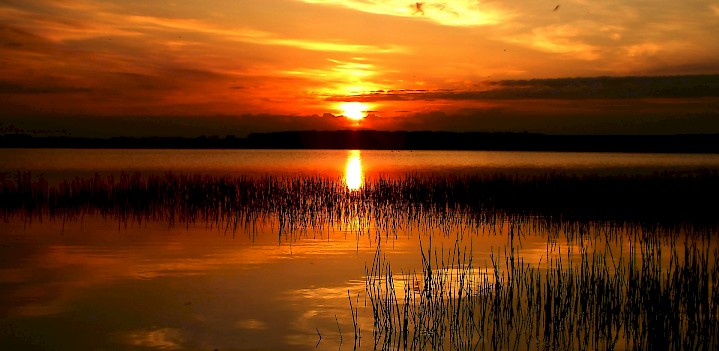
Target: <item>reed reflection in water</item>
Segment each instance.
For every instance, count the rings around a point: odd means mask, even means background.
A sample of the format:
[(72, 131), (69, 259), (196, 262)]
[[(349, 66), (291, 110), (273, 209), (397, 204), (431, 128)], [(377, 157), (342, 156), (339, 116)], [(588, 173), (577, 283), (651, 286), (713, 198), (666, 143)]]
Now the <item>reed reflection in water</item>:
[(349, 150), (346, 163), (344, 180), (346, 185), (349, 190), (359, 190), (363, 185), (364, 179), (364, 175), (362, 167), (360, 150)]

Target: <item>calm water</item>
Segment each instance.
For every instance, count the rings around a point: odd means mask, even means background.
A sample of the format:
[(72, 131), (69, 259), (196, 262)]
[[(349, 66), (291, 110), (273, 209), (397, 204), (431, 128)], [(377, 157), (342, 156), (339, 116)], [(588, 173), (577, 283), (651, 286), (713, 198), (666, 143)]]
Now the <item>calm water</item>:
[[(374, 349), (372, 312), (365, 293), (367, 271), (379, 244), (397, 273), (397, 286), (409, 284), (400, 273), (422, 271), (420, 245), (447, 248), (458, 242), (473, 249), (470, 254), (478, 265), (485, 268), (493, 256), (512, 246), (527, 265), (536, 266), (555, 257), (555, 252), (574, 248), (599, 246), (622, 252), (629, 249), (629, 242), (604, 240), (587, 243), (553, 239), (552, 249), (547, 245), (550, 230), (526, 224), (499, 223), (469, 228), (453, 225), (448, 233), (436, 227), (400, 226), (391, 231), (350, 221), (330, 227), (281, 233), (277, 219), (269, 218), (232, 232), (219, 223), (121, 220), (89, 214), (69, 221), (9, 216), (0, 225), (0, 349), (53, 350), (153, 349), (172, 350), (245, 350), (262, 349), (351, 350), (355, 347), (348, 293), (359, 307), (357, 323), (362, 331), (359, 349)], [(24, 150), (0, 150), (0, 172), (30, 171), (44, 175), (52, 182), (79, 176), (141, 172), (147, 174), (170, 172), (195, 174), (242, 175), (325, 176), (338, 179), (351, 189), (361, 188), (366, 181), (381, 176), (393, 177), (405, 174), (458, 174), (496, 172), (648, 173), (667, 170), (719, 169), (719, 155), (499, 152), (243, 150)], [(518, 228), (526, 234), (517, 240), (507, 233)]]
[(43, 173), (50, 177), (72, 177), (80, 175), (91, 175), (97, 172), (103, 174), (124, 172), (163, 173), (168, 171), (177, 172), (238, 175), (287, 174), (320, 175), (334, 177), (344, 177), (350, 163), (365, 176), (372, 177), (383, 175), (391, 176), (409, 173), (458, 173), (534, 171), (611, 172), (636, 173), (680, 169), (719, 168), (719, 154), (568, 153), (546, 152), (425, 151), (391, 151), (369, 150), (358, 151), (336, 150), (73, 150), (33, 149), (0, 149), (0, 172), (13, 172), (17, 170), (26, 170)]

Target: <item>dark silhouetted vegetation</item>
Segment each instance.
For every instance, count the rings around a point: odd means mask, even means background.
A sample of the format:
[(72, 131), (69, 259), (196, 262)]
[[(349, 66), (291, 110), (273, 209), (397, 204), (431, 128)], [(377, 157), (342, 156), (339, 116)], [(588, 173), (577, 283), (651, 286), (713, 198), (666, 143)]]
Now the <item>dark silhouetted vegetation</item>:
[(501, 174), (457, 176), (408, 176), (400, 178), (367, 179), (360, 190), (349, 190), (342, 180), (320, 177), (244, 176), (240, 177), (173, 174), (143, 176), (139, 174), (73, 179), (52, 186), (44, 178), (21, 172), (0, 175), (0, 205), (5, 217), (21, 214), (30, 217), (54, 217), (71, 218), (87, 213), (129, 219), (167, 219), (173, 222), (199, 221), (240, 224), (267, 217), (276, 218), (289, 228), (330, 225), (344, 221), (350, 217), (361, 218), (364, 222), (382, 226), (397, 222), (437, 222), (446, 224), (465, 221), (486, 222), (509, 216), (555, 223), (596, 221), (627, 222), (651, 225), (685, 224), (715, 226), (719, 221), (719, 172), (714, 170), (688, 172), (658, 173), (647, 175), (572, 175), (557, 173), (531, 175)]
[[(537, 266), (526, 263), (511, 245), (505, 248), (505, 254), (493, 253), (488, 267), (478, 266), (473, 260), (470, 248), (457, 245), (447, 252), (432, 246), (422, 252), (422, 272), (397, 272), (383, 255), (379, 246), (372, 265), (367, 266), (366, 289), (373, 313), (375, 349), (432, 350), (579, 350), (605, 350), (620, 349), (643, 350), (713, 350), (719, 348), (719, 247), (706, 244), (706, 238), (692, 238), (680, 243), (676, 236), (662, 237), (640, 235), (635, 232), (619, 239), (628, 241), (628, 252), (618, 253), (603, 245), (581, 245), (578, 253), (548, 245), (546, 260)], [(669, 249), (661, 250), (664, 242), (670, 242)]]

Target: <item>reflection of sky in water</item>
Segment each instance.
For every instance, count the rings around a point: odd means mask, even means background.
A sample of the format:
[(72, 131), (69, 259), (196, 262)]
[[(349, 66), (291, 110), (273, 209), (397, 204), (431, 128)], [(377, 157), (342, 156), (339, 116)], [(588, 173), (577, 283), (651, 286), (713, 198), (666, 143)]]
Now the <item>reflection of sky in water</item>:
[(719, 168), (719, 154), (651, 154), (603, 153), (517, 152), (475, 151), (413, 151), (365, 150), (357, 151), (333, 150), (184, 150), (180, 153), (176, 150), (112, 150), (0, 149), (0, 172), (31, 171), (35, 174), (44, 174), (53, 182), (78, 176), (91, 176), (98, 172), (104, 175), (114, 173), (164, 174), (169, 171), (174, 172), (232, 175), (300, 174), (336, 178), (346, 178), (351, 165), (352, 184), (356, 185), (358, 171), (364, 177), (373, 178), (379, 175), (401, 176), (410, 173), (432, 173), (520, 172), (573, 171), (580, 172), (611, 172), (616, 173), (661, 171), (671, 169)]
[[(0, 254), (11, 259), (0, 262), (0, 309), (5, 317), (0, 320), (0, 330), (21, 329), (23, 333), (49, 344), (64, 343), (73, 349), (101, 349), (120, 345), (124, 348), (185, 349), (225, 349), (229, 348), (310, 349), (318, 342), (317, 330), (323, 337), (318, 350), (337, 350), (339, 342), (338, 323), (344, 335), (344, 346), (352, 344), (352, 321), (349, 312), (348, 291), (359, 313), (358, 319), (365, 336), (371, 335), (372, 319), (371, 306), (365, 305), (365, 265), (371, 264), (377, 242), (371, 235), (357, 237), (340, 230), (326, 232), (315, 237), (309, 235), (292, 242), (278, 241), (272, 225), (254, 237), (238, 234), (234, 238), (216, 230), (201, 228), (168, 228), (162, 223), (133, 224), (121, 230), (109, 229), (106, 222), (98, 218), (85, 218), (84, 223), (66, 223), (63, 233), (60, 223), (35, 223), (23, 230), (20, 223), (2, 223)], [(381, 244), (395, 271), (394, 281), (400, 300), (406, 289), (418, 294), (423, 287), (423, 276), (412, 277), (408, 272), (422, 272), (418, 239), (427, 240), (425, 234), (411, 235), (401, 233), (397, 238), (383, 240)], [(494, 279), (485, 269), (490, 251), (496, 254), (507, 245), (506, 228), (501, 228), (498, 235), (465, 236), (465, 244), (474, 246), (475, 268), (468, 271), (463, 286), (479, 291)], [(547, 260), (546, 235), (522, 237), (519, 253), (529, 264)], [(450, 248), (456, 238), (434, 235), (433, 248)], [(437, 268), (434, 275), (460, 276), (462, 270)], [(2, 346), (21, 346), (23, 340), (6, 337)], [(64, 338), (77, 332), (87, 336), (76, 341)], [(372, 348), (368, 338), (362, 346)]]
[[(118, 227), (117, 222), (87, 215), (81, 222), (59, 223), (46, 222), (28, 224), (12, 220), (0, 224), (0, 322), (0, 346), (18, 350), (29, 337), (47, 344), (64, 344), (69, 349), (147, 348), (162, 349), (229, 349), (233, 348), (294, 349), (313, 349), (318, 340), (317, 330), (323, 335), (319, 350), (337, 350), (339, 345), (338, 322), (344, 335), (343, 349), (352, 349), (352, 321), (349, 311), (348, 291), (359, 311), (359, 322), (365, 338), (361, 347), (371, 349), (372, 310), (365, 302), (365, 268), (372, 263), (378, 239), (393, 269), (395, 286), (401, 300), (406, 288), (414, 293), (422, 290), (420, 239), (425, 250), (432, 234), (432, 249), (445, 250), (452, 247), (458, 237), (438, 232), (428, 233), (416, 228), (401, 228), (395, 236), (368, 230), (360, 235), (342, 228), (325, 228), (319, 232), (311, 230), (290, 239), (277, 236), (277, 220), (263, 223), (253, 235), (238, 232), (233, 235), (200, 224), (167, 228), (167, 223), (151, 222)], [(501, 263), (508, 243), (508, 223), (502, 223), (478, 229), (476, 236), (466, 232), (461, 238), (462, 244), (473, 248), (474, 268), (466, 272), (468, 279), (464, 284), (478, 291), (494, 278), (484, 268), (491, 264), (490, 253)], [(559, 240), (555, 252), (547, 249), (547, 233), (530, 226), (520, 232), (539, 234), (516, 236), (517, 254), (526, 264), (546, 266), (552, 255), (571, 248), (578, 254), (580, 248)], [(459, 275), (462, 271), (434, 266), (434, 275)], [(359, 153), (349, 152), (347, 166), (356, 158), (359, 164)], [(20, 331), (13, 335), (1, 335), (3, 330)], [(67, 335), (85, 335), (68, 341)]]
[[(235, 237), (217, 230), (191, 226), (168, 228), (165, 222), (133, 223), (119, 230), (116, 222), (86, 216), (81, 222), (61, 223), (34, 223), (23, 229), (24, 223), (0, 223), (0, 257), (9, 258), (0, 262), (0, 300), (0, 330), (22, 329), (22, 335), (5, 338), (0, 331), (0, 345), (20, 350), (28, 336), (47, 344), (64, 344), (70, 349), (103, 349), (118, 347), (125, 349), (200, 349), (257, 348), (278, 349), (315, 347), (318, 328), (324, 337), (320, 349), (337, 349), (339, 343), (335, 314), (345, 334), (351, 330), (346, 293), (349, 288), (355, 293), (362, 292), (364, 267), (374, 253), (375, 239), (370, 237), (359, 239), (343, 230), (330, 230), (298, 237), (291, 241), (277, 239), (277, 224), (265, 223), (263, 231), (251, 236), (236, 232)], [(410, 252), (411, 241), (405, 239), (395, 241), (393, 252)], [(82, 339), (67, 340), (67, 334), (86, 334)], [(372, 321), (363, 316), (368, 330)], [(305, 319), (311, 310), (314, 317)]]
[(182, 339), (181, 333), (178, 329), (168, 328), (159, 328), (161, 329), (147, 330), (138, 330), (127, 333), (125, 337), (127, 342), (131, 345), (136, 346), (145, 347), (163, 350), (176, 350), (181, 349)]

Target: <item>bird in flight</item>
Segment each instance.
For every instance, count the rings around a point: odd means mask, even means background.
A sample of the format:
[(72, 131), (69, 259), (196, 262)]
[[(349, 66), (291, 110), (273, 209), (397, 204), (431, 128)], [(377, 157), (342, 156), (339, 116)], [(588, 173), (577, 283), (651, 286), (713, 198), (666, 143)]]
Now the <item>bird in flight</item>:
[(420, 13), (418, 14), (424, 15), (424, 12), (423, 7), (424, 3), (420, 2), (416, 2), (415, 5), (415, 13)]
[(557, 4), (553, 10), (553, 11), (557, 11), (560, 7), (560, 4)]

